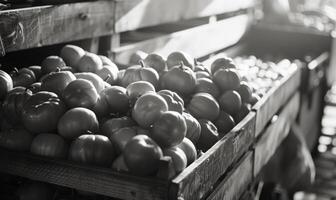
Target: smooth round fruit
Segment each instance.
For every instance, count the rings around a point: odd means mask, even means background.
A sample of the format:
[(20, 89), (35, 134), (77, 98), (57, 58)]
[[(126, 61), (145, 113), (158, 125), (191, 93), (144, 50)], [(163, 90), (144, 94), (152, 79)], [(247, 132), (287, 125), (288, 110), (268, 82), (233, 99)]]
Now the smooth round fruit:
[(72, 72), (66, 71), (60, 71), (58, 72), (52, 72), (50, 73), (41, 80), (41, 90), (43, 91), (47, 91), (56, 93), (59, 96), (61, 96), (64, 90), (68, 84), (76, 79)]
[(41, 91), (41, 84), (42, 86), (41, 82), (36, 82), (27, 87), (27, 89), (28, 89), (34, 94)]
[(233, 116), (234, 115), (240, 110), (242, 103), (240, 95), (236, 91), (232, 90), (230, 90), (226, 92), (219, 97), (219, 103), (222, 110)]
[(109, 136), (110, 141), (111, 141), (115, 148), (115, 149), (118, 154), (122, 153), (125, 148), (126, 144), (135, 136), (137, 135), (136, 130), (130, 127), (125, 127), (119, 129), (115, 132)]
[(155, 69), (158, 73), (160, 76), (167, 68), (166, 63), (164, 59), (161, 55), (154, 53), (150, 53), (152, 54), (147, 55), (145, 59), (144, 60), (145, 67), (147, 67)]
[(81, 47), (73, 45), (66, 45), (61, 49), (60, 53), (60, 57), (63, 58), (63, 59), (68, 66), (75, 67), (80, 59), (85, 55), (85, 51)]
[(66, 65), (62, 58), (58, 56), (49, 56), (43, 60), (41, 64), (41, 70), (43, 75), (47, 74), (51, 72), (55, 72), (62, 68), (66, 66)]
[(76, 67), (77, 71), (82, 72), (91, 72), (95, 73), (97, 71), (102, 69), (103, 67), (103, 63), (99, 56), (93, 53), (87, 52), (83, 55), (77, 63)]
[(195, 71), (196, 79), (205, 78), (212, 79), (211, 75), (207, 72), (203, 71), (197, 71), (196, 73)]
[(74, 74), (77, 79), (84, 79), (89, 81), (93, 84), (96, 89), (96, 90), (99, 94), (105, 87), (105, 83), (103, 79), (101, 77), (94, 73), (90, 72), (79, 72), (81, 73), (76, 73)]
[(181, 172), (186, 168), (187, 164), (187, 157), (183, 150), (175, 146), (163, 150), (163, 154), (164, 156), (168, 156), (172, 158), (173, 163), (175, 171), (177, 174)]
[(68, 84), (66, 88), (64, 89), (62, 97), (63, 97), (64, 101), (68, 107), (72, 108), (77, 107), (82, 107), (92, 109), (96, 103), (97, 103), (99, 95), (98, 94), (95, 87), (94, 86), (90, 81), (83, 79), (76, 79)]
[(237, 91), (239, 94), (241, 98), (243, 103), (250, 103), (252, 96), (252, 90), (249, 85), (245, 82), (241, 82), (240, 85), (240, 86), (237, 90)]
[(248, 115), (248, 114), (251, 110), (251, 106), (249, 104), (243, 103), (240, 109), (237, 114), (233, 116), (235, 121), (238, 123), (239, 122), (244, 119), (244, 117)]
[(211, 94), (214, 98), (217, 98), (220, 94), (219, 88), (217, 86), (211, 79), (205, 78), (199, 78), (198, 80), (197, 78), (195, 93), (202, 93), (202, 92)]
[(93, 165), (107, 166), (111, 166), (112, 163), (116, 156), (115, 151), (113, 145), (109, 139), (105, 136), (101, 135), (81, 135), (71, 143), (69, 154), (69, 159), (76, 162)]
[(58, 133), (66, 139), (73, 139), (83, 134), (87, 134), (88, 132), (93, 133), (97, 133), (99, 129), (99, 124), (96, 116), (94, 112), (86, 108), (78, 107), (69, 110), (61, 117), (58, 123), (57, 127)]
[(163, 112), (159, 118), (153, 123), (151, 138), (158, 144), (163, 148), (167, 148), (178, 145), (180, 143), (181, 143), (186, 134), (187, 128), (185, 120), (183, 116), (177, 112), (173, 111), (166, 111), (168, 112)]
[(228, 69), (233, 68), (233, 69), (237, 67), (233, 64), (233, 63), (232, 59), (227, 57), (220, 57), (222, 58), (217, 58), (211, 65), (210, 67), (211, 71), (212, 75), (213, 74), (220, 69)]
[(175, 51), (177, 52), (172, 52), (172, 53), (168, 55), (167, 60), (167, 65), (168, 69), (170, 69), (176, 66), (180, 65), (181, 62), (184, 62), (182, 63), (193, 71), (194, 69), (194, 61), (191, 56), (184, 52), (180, 51)]
[(66, 112), (66, 108), (62, 101), (58, 97), (55, 93), (42, 91), (32, 95), (26, 102), (23, 107), (22, 112), (22, 122), (25, 128), (29, 131), (35, 133), (48, 133), (53, 132), (57, 130), (57, 125), (59, 118)]
[(110, 84), (113, 85), (117, 84), (118, 80), (118, 74), (119, 70), (117, 66), (113, 63), (109, 64), (111, 65), (103, 65), (102, 69), (98, 70), (96, 73), (101, 79)]
[(178, 145), (176, 146), (179, 148), (185, 153), (187, 160), (187, 165), (191, 164), (193, 162), (197, 159), (197, 153), (196, 148), (192, 141), (187, 138), (184, 138), (182, 142)]
[(184, 112), (182, 114), (185, 119), (187, 127), (186, 138), (190, 139), (194, 144), (196, 144), (200, 136), (201, 132), (201, 128), (200, 124), (197, 119), (194, 118), (191, 114)]
[(126, 69), (124, 74), (121, 80), (121, 84), (123, 87), (127, 87), (130, 84), (137, 81), (145, 81), (149, 82), (156, 88), (158, 87), (159, 79), (159, 75), (156, 71), (156, 70), (152, 68), (144, 67), (144, 64), (141, 60), (140, 64), (142, 65), (135, 65), (130, 67)]
[(197, 148), (203, 150), (201, 151), (205, 152), (209, 149), (219, 140), (219, 136), (218, 131), (216, 127), (211, 121), (203, 119), (200, 119), (199, 122), (201, 126), (201, 134), (199, 139), (196, 145)]
[(196, 78), (195, 74), (192, 70), (181, 63), (179, 66), (176, 66), (172, 68), (162, 76), (160, 80), (161, 88), (162, 89), (167, 89), (176, 92), (180, 95), (185, 96), (187, 96), (193, 93), (195, 89), (196, 85)]
[(13, 82), (13, 87), (21, 86), (26, 87), (32, 84), (37, 80), (34, 73), (31, 69), (27, 68), (22, 68), (18, 70), (19, 69), (14, 68), (14, 71), (9, 74), (11, 75)]
[(0, 70), (0, 100), (4, 99), (6, 95), (9, 91), (13, 89), (13, 81), (9, 74), (4, 71)]
[(30, 148), (31, 143), (33, 139), (33, 136), (27, 131), (23, 129), (12, 129), (8, 130), (2, 130), (0, 133), (0, 146), (5, 148), (8, 149), (16, 151), (28, 151)]
[(232, 116), (227, 113), (223, 111), (221, 111), (219, 116), (216, 120), (214, 124), (215, 124), (218, 130), (221, 137), (228, 133), (235, 125), (235, 122)]
[(115, 132), (122, 128), (127, 127), (131, 127), (136, 125), (136, 123), (130, 117), (124, 116), (125, 117), (115, 118), (109, 119), (104, 122), (101, 127), (101, 133), (106, 136), (110, 138)]
[(108, 107), (108, 113), (125, 113), (129, 111), (130, 106), (130, 102), (129, 97), (126, 93), (126, 89), (120, 86), (110, 86), (112, 87), (105, 88), (100, 94), (100, 98), (107, 103)]
[(131, 55), (128, 63), (132, 65), (137, 65), (139, 62), (140, 61), (145, 59), (148, 55), (147, 53), (140, 50), (138, 50)]
[(253, 93), (250, 100), (251, 105), (253, 105), (257, 103), (261, 98), (258, 94), (254, 93)]
[(182, 113), (184, 109), (184, 102), (182, 98), (176, 93), (172, 91), (168, 90), (161, 90), (156, 94), (158, 94), (165, 99), (168, 105), (168, 110), (171, 111), (175, 111), (181, 114), (183, 114)]
[(133, 174), (145, 176), (150, 175), (154, 175), (158, 171), (159, 167), (160, 160), (163, 156), (162, 150), (152, 139), (145, 135), (137, 135), (130, 140), (125, 146), (123, 154), (126, 165)]
[(214, 83), (218, 86), (221, 91), (224, 92), (228, 90), (235, 90), (239, 88), (240, 84), (240, 77), (238, 73), (234, 70), (230, 69), (221, 69), (217, 71), (214, 73), (213, 78)]
[(192, 115), (197, 119), (207, 119), (211, 121), (215, 120), (218, 116), (220, 110), (219, 105), (215, 98), (211, 95), (207, 93), (196, 93), (192, 98), (187, 107), (187, 109), (190, 113)]
[(136, 101), (132, 111), (132, 116), (135, 121), (141, 126), (145, 128), (147, 128), (151, 126), (160, 116), (163, 112), (168, 111), (168, 106), (166, 102), (160, 95), (153, 93), (147, 93), (143, 95)]
[(28, 69), (32, 70), (35, 76), (36, 80), (39, 80), (42, 75), (42, 71), (41, 66), (33, 65), (35, 66), (29, 66)]
[(32, 154), (48, 157), (55, 158), (62, 158), (66, 157), (68, 149), (68, 145), (67, 144), (63, 138), (56, 134), (44, 133), (38, 135), (33, 139), (30, 150)]
[(138, 98), (144, 94), (148, 92), (155, 92), (155, 90), (154, 86), (150, 83), (146, 81), (137, 81), (128, 85), (126, 89), (126, 93), (129, 97), (131, 101), (131, 102), (135, 102), (137, 98)]

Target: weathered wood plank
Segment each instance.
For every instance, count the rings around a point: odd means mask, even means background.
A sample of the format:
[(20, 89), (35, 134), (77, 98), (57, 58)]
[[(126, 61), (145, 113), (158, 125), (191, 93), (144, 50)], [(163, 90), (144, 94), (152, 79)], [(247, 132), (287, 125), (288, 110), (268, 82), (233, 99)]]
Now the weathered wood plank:
[(203, 155), (188, 167), (180, 174), (172, 180), (169, 193), (171, 199), (176, 199), (180, 197), (184, 199), (200, 199), (210, 191), (218, 180), (234, 162), (238, 160), (249, 148), (252, 145), (254, 137), (255, 117), (255, 113), (252, 112), (242, 120), (234, 129), (218, 142)]
[(288, 134), (290, 129), (291, 124), (295, 119), (298, 113), (299, 108), (300, 96), (298, 91), (289, 101), (276, 117), (272, 122), (263, 132), (261, 137), (255, 146), (254, 174), (256, 177), (264, 165), (268, 162), (272, 155), (274, 154), (278, 147)]
[(293, 72), (289, 76), (282, 79), (278, 85), (274, 87), (251, 108), (257, 113), (256, 120), (256, 136), (257, 138), (266, 125), (271, 119), (274, 115), (287, 101), (298, 89), (300, 85), (301, 75), (301, 70), (297, 68), (296, 64), (292, 64)]
[[(152, 37), (153, 33), (141, 33), (144, 34), (152, 34), (150, 39), (123, 46), (112, 50), (112, 52), (115, 56), (117, 63), (128, 64), (130, 58), (133, 53), (139, 50), (149, 53), (155, 52), (167, 57), (171, 51), (180, 50), (185, 52), (196, 58), (205, 56), (219, 50), (235, 44), (239, 41), (246, 31), (250, 23), (249, 15), (245, 15), (240, 15), (210, 24), (203, 25), (188, 29), (168, 34), (163, 34), (162, 36)], [(158, 35), (158, 32), (153, 34)]]
[(253, 152), (250, 151), (234, 166), (232, 170), (227, 176), (216, 188), (212, 193), (207, 199), (208, 200), (238, 200), (247, 188), (250, 183), (252, 182), (253, 178)]
[(66, 42), (83, 39), (96, 37), (113, 33), (114, 27), (114, 22), (115, 12), (114, 14), (115, 5), (115, 1), (102, 1), (77, 3), (51, 6), (30, 7), (31, 8), (0, 11), (0, 30), (3, 29), (2, 32), (2, 38), (7, 52), (36, 47)]
[[(260, 3), (260, 0), (209, 0), (207, 1), (201, 0), (130, 0), (117, 1), (116, 8), (116, 26), (115, 28), (116, 32), (122, 32), (155, 25), (189, 19), (208, 16), (216, 15), (235, 11), (252, 7)], [(159, 8), (165, 8), (163, 10)]]
[(86, 166), (71, 163), (68, 161), (63, 161), (48, 159), (36, 156), (13, 152), (2, 149), (0, 149), (0, 171), (36, 180), (73, 188), (119, 198), (124, 199), (136, 199), (140, 200), (149, 199), (166, 199), (168, 187), (168, 181), (161, 180), (154, 177), (152, 178), (143, 178), (121, 173), (113, 172), (112, 169)]

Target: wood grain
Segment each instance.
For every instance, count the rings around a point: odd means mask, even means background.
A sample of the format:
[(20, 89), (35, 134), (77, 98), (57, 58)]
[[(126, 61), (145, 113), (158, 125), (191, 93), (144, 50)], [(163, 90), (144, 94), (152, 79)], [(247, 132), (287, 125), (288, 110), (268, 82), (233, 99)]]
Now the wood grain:
[[(116, 26), (115, 28), (116, 32), (122, 32), (165, 23), (201, 17), (216, 15), (235, 11), (252, 7), (260, 3), (259, 0), (188, 0), (180, 0), (121, 0), (116, 2)], [(165, 8), (163, 10), (159, 8)]]
[(273, 118), (272, 122), (263, 132), (261, 137), (255, 145), (254, 176), (257, 176), (262, 168), (268, 161), (275, 152), (280, 144), (285, 139), (289, 132), (292, 121), (293, 123), (298, 113), (299, 108), (300, 96), (297, 91), (295, 94), (288, 102), (276, 117), (277, 118)]
[(5, 27), (10, 27), (12, 32), (16, 33), (16, 38), (4, 38), (6, 45), (5, 47), (7, 52), (30, 48), (66, 42), (83, 39), (96, 37), (114, 33), (115, 1), (97, 1), (95, 2), (86, 2), (60, 5), (50, 6), (31, 7), (31, 8), (0, 11), (0, 24), (4, 23), (8, 25)]
[(207, 199), (208, 200), (238, 200), (247, 188), (250, 183), (252, 182), (253, 176), (253, 151), (252, 153), (251, 151), (246, 153), (242, 159), (236, 164), (226, 177), (216, 188), (212, 193)]
[(213, 187), (220, 177), (222, 177), (226, 170), (246, 152), (253, 143), (255, 122), (255, 114), (252, 112), (242, 120), (234, 129), (218, 142), (203, 155), (193, 163), (174, 179), (172, 181), (170, 188), (169, 194), (170, 199), (175, 199), (182, 198), (186, 200), (189, 199), (200, 199), (206, 195)]
[(149, 32), (141, 33), (142, 35), (146, 35), (150, 34), (149, 39), (137, 42), (114, 49), (111, 51), (115, 56), (116, 62), (124, 64), (128, 64), (130, 58), (133, 53), (139, 50), (149, 53), (155, 52), (167, 57), (172, 51), (180, 50), (185, 52), (196, 58), (202, 57), (232, 45), (238, 42), (247, 30), (250, 24), (250, 19), (248, 15), (240, 15), (219, 21), (215, 23), (203, 25), (188, 29), (172, 33), (166, 34)]

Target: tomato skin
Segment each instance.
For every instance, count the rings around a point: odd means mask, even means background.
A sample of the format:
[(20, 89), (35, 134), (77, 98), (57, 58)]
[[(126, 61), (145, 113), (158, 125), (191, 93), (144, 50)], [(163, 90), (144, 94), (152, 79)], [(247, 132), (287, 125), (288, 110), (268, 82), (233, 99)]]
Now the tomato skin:
[(221, 111), (218, 118), (216, 119), (215, 124), (219, 131), (221, 137), (228, 133), (236, 124), (235, 121), (232, 116), (227, 113), (223, 111)]
[(154, 141), (164, 148), (167, 148), (178, 145), (180, 143), (181, 143), (186, 134), (187, 128), (185, 120), (183, 116), (177, 112), (173, 111), (166, 111), (168, 112), (163, 112), (159, 118), (155, 121), (152, 128), (152, 132), (151, 136)]
[(236, 70), (230, 69), (221, 69), (219, 70), (218, 70), (214, 73), (213, 78), (214, 83), (218, 86), (221, 91), (224, 92), (228, 90), (235, 90), (239, 88), (240, 84), (240, 77)]
[(31, 69), (27, 68), (22, 68), (18, 70), (16, 68), (12, 73), (11, 71), (11, 75), (13, 82), (13, 87), (20, 86), (26, 87), (30, 85), (35, 82), (36, 82), (36, 77), (34, 73)]
[(211, 121), (213, 121), (218, 117), (220, 109), (219, 105), (216, 99), (211, 95), (207, 93), (196, 93), (192, 98), (187, 107), (187, 110), (197, 119), (207, 119)]
[(57, 125), (59, 118), (65, 113), (66, 109), (64, 104), (58, 97), (55, 93), (42, 91), (32, 95), (26, 102), (23, 107), (22, 114), (22, 122), (25, 128), (29, 131), (33, 133), (46, 133), (55, 132), (57, 129)]
[(164, 156), (168, 156), (172, 158), (173, 163), (175, 171), (177, 174), (181, 172), (186, 168), (187, 164), (187, 159), (186, 155), (183, 150), (178, 147), (174, 146), (163, 150), (163, 154)]
[(136, 130), (130, 127), (123, 127), (125, 128), (118, 129), (116, 132), (109, 136), (110, 141), (112, 142), (115, 149), (118, 154), (122, 153), (125, 148), (126, 145), (130, 139), (137, 135)]
[(78, 107), (77, 108), (73, 108), (69, 110), (59, 119), (57, 127), (58, 131), (58, 133), (66, 139), (73, 139), (78, 137), (83, 134), (85, 134), (89, 132), (93, 133), (97, 133), (99, 129), (99, 125), (98, 120), (94, 112), (86, 108)]
[(195, 146), (192, 141), (187, 138), (184, 138), (183, 140), (177, 147), (184, 151), (185, 154), (187, 158), (187, 165), (189, 165), (197, 159), (197, 151)]
[(131, 127), (136, 125), (135, 121), (132, 118), (125, 116), (120, 118), (115, 118), (109, 119), (102, 124), (101, 129), (101, 133), (106, 136), (110, 138), (115, 132), (122, 128), (127, 127)]
[(201, 127), (201, 134), (199, 139), (196, 145), (198, 149), (200, 149), (204, 152), (205, 152), (209, 149), (219, 140), (219, 136), (218, 131), (216, 127), (211, 121), (205, 119), (201, 119), (199, 120)]
[(158, 94), (165, 99), (168, 105), (168, 110), (173, 111), (179, 112), (181, 115), (184, 109), (184, 102), (182, 98), (176, 93), (172, 91), (168, 90), (161, 90), (156, 94)]
[(0, 133), (0, 146), (11, 150), (20, 151), (28, 151), (30, 148), (33, 138), (33, 136), (27, 131), (23, 129), (12, 129), (8, 130), (2, 130)]
[(162, 158), (163, 154), (161, 149), (152, 139), (145, 135), (137, 135), (130, 140), (126, 145), (122, 155), (123, 154), (126, 165), (130, 171), (134, 174), (143, 176), (154, 175), (158, 171), (160, 159)]
[(111, 166), (112, 163), (116, 156), (116, 154), (113, 145), (109, 139), (105, 136), (101, 135), (86, 135), (88, 134), (80, 136), (72, 142), (70, 147), (69, 154), (69, 159), (76, 162), (93, 165), (107, 166)]
[(147, 67), (155, 69), (158, 73), (160, 76), (167, 68), (166, 63), (164, 59), (161, 55), (154, 53), (150, 53), (152, 54), (147, 55), (145, 59), (144, 58), (145, 67)]
[(176, 51), (171, 53), (167, 56), (167, 65), (168, 69), (170, 69), (176, 66), (180, 65), (180, 64), (182, 61), (184, 65), (192, 70), (194, 70), (195, 66), (194, 65), (194, 61), (190, 55), (184, 52), (180, 51)]
[(233, 90), (228, 90), (228, 91), (222, 94), (219, 98), (219, 102), (221, 109), (233, 116), (237, 114), (239, 111), (242, 105), (242, 101), (240, 96), (239, 93)]
[(34, 73), (36, 80), (39, 80), (42, 74), (41, 67), (42, 66), (29, 66), (28, 69), (32, 70)]
[(190, 139), (195, 145), (199, 139), (201, 132), (201, 126), (197, 119), (192, 116), (191, 114), (184, 112), (182, 114), (185, 119), (187, 127), (186, 138)]
[(142, 65), (135, 65), (126, 69), (126, 70), (121, 80), (121, 85), (126, 88), (128, 85), (134, 82), (139, 81), (146, 81), (150, 82), (156, 89), (158, 87), (159, 75), (156, 71), (155, 69), (141, 66)]
[(217, 58), (211, 65), (210, 67), (212, 75), (213, 74), (215, 74), (215, 72), (221, 69), (225, 69), (236, 68), (236, 66), (234, 64), (232, 59), (227, 57), (220, 57), (222, 58)]
[(107, 113), (126, 113), (130, 108), (130, 101), (128, 96), (126, 93), (126, 88), (119, 86), (110, 86), (112, 87), (105, 88), (100, 94), (101, 101), (105, 102), (105, 103), (107, 106)]
[(197, 80), (195, 92), (198, 93), (204, 92), (207, 93), (211, 94), (213, 97), (217, 98), (220, 94), (219, 88), (214, 83), (211, 79), (207, 78), (201, 78), (197, 79)]
[(24, 104), (25, 104), (28, 99), (32, 96), (32, 92), (29, 90), (23, 90), (25, 91), (16, 92), (12, 92), (7, 95), (2, 104), (2, 111), (3, 113), (11, 123), (16, 124), (22, 123), (21, 122), (21, 118)]
[(43, 91), (47, 91), (56, 93), (59, 97), (60, 95), (61, 97), (62, 93), (68, 84), (73, 81), (77, 79), (76, 78), (72, 73), (73, 72), (65, 71), (60, 71), (58, 72), (52, 72), (50, 73), (41, 80), (41, 90)]
[(13, 89), (13, 81), (10, 75), (4, 71), (0, 70), (0, 100), (3, 100), (8, 92)]
[(62, 68), (66, 66), (66, 65), (62, 58), (58, 56), (52, 55), (53, 56), (49, 56), (44, 59), (41, 64), (41, 71), (43, 75), (48, 73), (57, 71)]
[(33, 154), (46, 157), (57, 158), (65, 158), (67, 154), (68, 150), (68, 146), (65, 140), (60, 136), (56, 134), (47, 133), (43, 133), (38, 135), (33, 139), (30, 150), (32, 154)]

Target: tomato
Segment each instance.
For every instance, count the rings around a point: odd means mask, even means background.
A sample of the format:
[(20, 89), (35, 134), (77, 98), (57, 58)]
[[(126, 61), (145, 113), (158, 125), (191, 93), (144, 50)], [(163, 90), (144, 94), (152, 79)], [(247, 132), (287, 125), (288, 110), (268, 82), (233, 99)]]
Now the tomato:
[(68, 149), (68, 145), (62, 137), (56, 134), (47, 133), (43, 133), (38, 135), (32, 141), (30, 150), (32, 154), (33, 154), (46, 157), (57, 158), (65, 158), (67, 155)]
[(235, 120), (237, 123), (244, 119), (244, 117), (248, 115), (248, 114), (251, 110), (251, 105), (244, 103), (243, 103), (239, 111), (233, 116)]
[(119, 71), (117, 66), (113, 63), (109, 64), (111, 65), (103, 65), (102, 69), (98, 70), (96, 73), (101, 79), (112, 85), (113, 85), (117, 84), (118, 78), (118, 73)]
[(0, 100), (3, 100), (8, 92), (13, 89), (13, 81), (9, 74), (4, 71), (0, 70)]
[(121, 85), (124, 87), (126, 87), (131, 83), (138, 81), (146, 81), (150, 82), (156, 89), (158, 87), (159, 75), (153, 68), (144, 67), (144, 63), (142, 62), (141, 61), (141, 65), (135, 65), (128, 68), (126, 70), (121, 80)]
[(55, 191), (54, 190), (49, 184), (41, 182), (34, 181), (30, 181), (23, 184), (18, 187), (16, 193), (16, 197), (21, 200), (50, 200), (54, 198)]
[(19, 69), (14, 68), (14, 69), (15, 70), (10, 73), (13, 81), (13, 87), (20, 86), (26, 87), (36, 82), (36, 78), (34, 73), (31, 69), (27, 68), (22, 68), (18, 70)]
[(233, 116), (234, 115), (240, 110), (242, 103), (239, 93), (233, 90), (230, 90), (226, 92), (219, 97), (219, 102), (221, 109)]
[(152, 129), (151, 138), (158, 144), (162, 147), (165, 148), (171, 147), (177, 145), (182, 142), (182, 141), (186, 134), (187, 128), (185, 120), (183, 116), (177, 112), (173, 111), (167, 111), (162, 113), (159, 117), (154, 123)]
[(254, 93), (253, 93), (250, 100), (251, 105), (253, 105), (257, 103), (261, 98), (258, 94)]
[(109, 119), (102, 124), (101, 129), (101, 133), (106, 136), (110, 138), (111, 136), (112, 135), (118, 130), (125, 127), (131, 127), (136, 125), (136, 123), (129, 117), (125, 116), (120, 118), (115, 118)]
[(41, 66), (37, 66), (36, 65), (32, 66), (29, 66), (28, 69), (32, 70), (35, 76), (36, 80), (39, 80), (40, 79), (42, 75), (42, 71)]
[(65, 89), (64, 90), (62, 96), (67, 106), (71, 108), (78, 107), (83, 107), (91, 109), (97, 103), (99, 96), (94, 86), (90, 81), (83, 79), (78, 79), (69, 83)]
[(31, 143), (33, 139), (33, 136), (27, 131), (23, 129), (11, 129), (9, 130), (2, 130), (0, 133), (0, 146), (11, 150), (20, 151), (28, 151), (30, 148)]
[(221, 91), (224, 92), (228, 90), (235, 90), (239, 88), (240, 84), (240, 77), (236, 70), (228, 69), (221, 69), (217, 71), (214, 73), (213, 78), (214, 83), (218, 86)]
[(43, 75), (47, 74), (51, 72), (55, 72), (62, 68), (66, 66), (66, 65), (62, 58), (58, 56), (49, 56), (43, 60), (41, 64), (41, 70)]
[(180, 51), (177, 51), (170, 53), (167, 58), (167, 65), (168, 69), (170, 69), (176, 66), (179, 66), (182, 61), (184, 65), (189, 68), (193, 71), (194, 69), (194, 61), (191, 56), (184, 52)]
[(217, 100), (211, 95), (207, 93), (196, 93), (192, 98), (190, 102), (187, 107), (187, 109), (190, 113), (192, 115), (197, 119), (207, 119), (211, 121), (215, 120), (218, 117), (220, 109)]
[(126, 127), (118, 129), (116, 132), (115, 132), (109, 136), (110, 141), (112, 142), (114, 146), (116, 151), (118, 154), (122, 153), (126, 145), (133, 137), (137, 135), (136, 130), (130, 127)]
[(219, 88), (217, 86), (211, 79), (205, 78), (199, 78), (198, 80), (197, 78), (195, 93), (199, 93), (203, 92), (211, 94), (213, 97), (217, 98), (220, 94)]
[(77, 79), (84, 79), (89, 81), (93, 84), (99, 94), (105, 87), (105, 83), (103, 79), (101, 77), (94, 73), (90, 72), (79, 72), (81, 73), (76, 73), (74, 74)]
[(221, 69), (231, 69), (231, 68), (235, 69), (236, 67), (231, 58), (225, 57), (221, 57), (219, 58), (218, 58), (212, 63), (210, 67), (212, 75), (213, 74), (215, 74), (215, 72)]
[(184, 102), (182, 98), (176, 93), (172, 91), (168, 90), (161, 90), (156, 94), (158, 94), (165, 99), (168, 105), (168, 110), (171, 111), (175, 111), (181, 114), (183, 114), (182, 113), (184, 109)]
[(57, 127), (58, 133), (66, 139), (73, 139), (83, 134), (87, 134), (88, 132), (93, 133), (97, 133), (99, 129), (99, 126), (97, 118), (94, 112), (86, 108), (78, 107), (77, 108), (73, 108), (69, 110), (59, 119)]
[(201, 134), (199, 139), (196, 145), (197, 148), (200, 149), (205, 152), (209, 149), (219, 140), (219, 136), (218, 131), (216, 127), (211, 121), (203, 119), (200, 119), (199, 122), (201, 126)]
[(145, 67), (147, 67), (155, 69), (160, 76), (167, 68), (166, 62), (162, 56), (158, 54), (154, 53), (150, 53), (152, 54), (147, 55), (145, 59), (143, 60), (144, 62)]
[(58, 121), (65, 112), (66, 108), (62, 101), (58, 97), (55, 93), (42, 91), (34, 94), (27, 100), (23, 107), (22, 112), (22, 122), (25, 127), (29, 131), (36, 133), (45, 133), (52, 132), (56, 131)]
[(191, 164), (193, 162), (197, 159), (197, 153), (196, 148), (192, 141), (187, 138), (184, 138), (182, 142), (178, 145), (176, 146), (179, 148), (185, 153), (187, 160), (187, 165)]
[(73, 161), (91, 165), (110, 166), (115, 158), (116, 154), (113, 146), (110, 140), (106, 136), (100, 135), (81, 135), (71, 143), (69, 154), (69, 159)]
[(148, 55), (147, 53), (140, 50), (135, 51), (137, 52), (132, 53), (132, 54), (129, 59), (129, 62), (127, 63), (134, 65), (138, 64), (140, 60), (144, 60)]
[(38, 92), (41, 91), (41, 82), (36, 82), (27, 87), (27, 89), (29, 89), (33, 94)]
[(219, 116), (215, 122), (215, 124), (217, 128), (219, 131), (221, 137), (228, 133), (235, 125), (235, 122), (232, 116), (227, 113), (223, 111), (221, 111)]
[(252, 96), (252, 90), (250, 86), (245, 82), (241, 82), (240, 85), (240, 86), (237, 90), (237, 91), (241, 97), (242, 102), (245, 103), (250, 103)]
[(138, 98), (138, 99), (135, 104), (132, 111), (132, 116), (135, 121), (141, 126), (145, 128), (149, 127), (158, 119), (162, 112), (168, 111), (168, 106), (166, 102), (160, 95), (153, 93), (147, 93)]
[(195, 71), (196, 79), (205, 78), (212, 79), (212, 77), (208, 72), (202, 71), (197, 71), (196, 73)]
[(113, 161), (112, 165), (112, 169), (116, 170), (117, 171), (121, 171), (128, 172), (129, 170), (125, 162), (124, 156), (122, 154), (120, 155)]
[(76, 79), (72, 72), (66, 71), (60, 71), (58, 72), (52, 72), (50, 73), (41, 80), (41, 90), (43, 91), (47, 91), (56, 93), (59, 96), (61, 96), (64, 90), (68, 84)]
[(194, 71), (197, 72), (205, 72), (209, 74), (210, 72), (208, 66), (205, 66), (203, 63), (199, 62), (195, 59), (194, 62), (195, 60), (195, 66)]
[(118, 86), (112, 86), (107, 88), (105, 88), (100, 94), (100, 99), (101, 97), (102, 101), (105, 101), (108, 106), (107, 109), (109, 114), (110, 113), (126, 113), (130, 108), (130, 101), (128, 96), (126, 93), (126, 89), (122, 87)]
[(82, 72), (91, 72), (95, 73), (97, 71), (102, 69), (103, 67), (103, 63), (99, 56), (93, 53), (87, 52), (79, 59), (79, 60), (76, 65), (77, 66), (74, 66), (77, 71)]
[(197, 119), (194, 118), (191, 114), (184, 112), (182, 114), (185, 119), (187, 127), (186, 138), (190, 139), (194, 144), (196, 144), (200, 136), (201, 132), (201, 128), (200, 124)]
[(178, 93), (178, 94), (183, 96), (187, 96), (193, 93), (196, 86), (196, 78), (195, 74), (192, 70), (181, 63), (179, 66), (176, 66), (172, 68), (161, 77), (160, 81), (161, 85), (161, 89), (166, 89), (171, 90)]
[(60, 54), (60, 58), (61, 56), (67, 65), (72, 67), (76, 66), (79, 60), (85, 55), (85, 51), (80, 47), (73, 45), (66, 45), (61, 49)]
[(160, 160), (163, 156), (162, 150), (152, 139), (145, 135), (137, 135), (130, 140), (126, 145), (123, 152), (124, 159), (127, 166), (131, 173), (144, 176), (150, 175), (154, 175), (158, 171), (159, 167)]
[(128, 85), (126, 89), (126, 93), (129, 97), (131, 101), (131, 104), (135, 102), (138, 97), (139, 99), (139, 97), (147, 92), (155, 92), (155, 90), (154, 86), (150, 83), (146, 81), (137, 81)]
[(23, 90), (25, 91), (15, 92), (11, 92), (7, 95), (2, 104), (2, 111), (3, 113), (11, 123), (15, 124), (19, 124), (21, 121), (21, 116), (23, 108), (23, 107), (27, 100), (32, 96), (32, 92), (29, 90)]
[(172, 158), (173, 164), (175, 171), (177, 174), (184, 170), (186, 168), (187, 164), (187, 159), (186, 155), (183, 150), (175, 146), (163, 150), (163, 154), (164, 156), (168, 156)]

